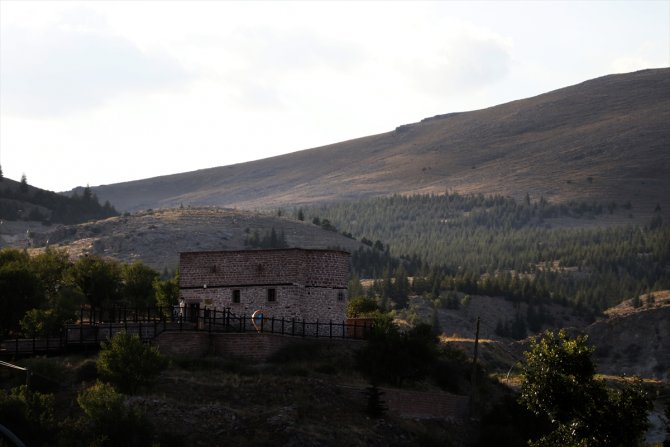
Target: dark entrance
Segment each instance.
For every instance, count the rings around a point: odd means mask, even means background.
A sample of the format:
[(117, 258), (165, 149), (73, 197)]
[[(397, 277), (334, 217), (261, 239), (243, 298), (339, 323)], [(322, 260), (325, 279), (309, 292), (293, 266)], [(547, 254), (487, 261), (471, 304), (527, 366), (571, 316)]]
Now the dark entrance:
[(189, 319), (190, 322), (197, 323), (199, 315), (200, 303), (189, 303), (188, 311)]

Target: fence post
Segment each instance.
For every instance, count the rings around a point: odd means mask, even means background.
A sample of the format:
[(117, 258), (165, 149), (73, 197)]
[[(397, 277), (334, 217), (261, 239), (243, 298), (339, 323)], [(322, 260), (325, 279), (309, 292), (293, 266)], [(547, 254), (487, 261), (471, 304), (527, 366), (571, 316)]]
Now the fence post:
[(141, 341), (143, 340), (142, 333), (142, 322), (140, 318), (140, 321), (138, 323), (138, 329), (139, 337)]
[(126, 333), (128, 329), (127, 322), (127, 307), (124, 306), (124, 329)]
[(274, 334), (274, 324), (275, 320), (274, 316), (272, 317), (271, 318), (271, 333)]
[(83, 343), (83, 316), (84, 310), (82, 306), (80, 309), (80, 344)]

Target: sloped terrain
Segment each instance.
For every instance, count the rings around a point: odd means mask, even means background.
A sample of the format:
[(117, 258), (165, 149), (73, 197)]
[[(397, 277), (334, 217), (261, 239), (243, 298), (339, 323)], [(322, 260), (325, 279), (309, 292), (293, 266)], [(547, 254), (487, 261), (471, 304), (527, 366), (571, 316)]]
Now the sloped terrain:
[(653, 302), (649, 303), (647, 294), (641, 296), (641, 307), (634, 307), (631, 299), (608, 311), (608, 318), (597, 322), (587, 327), (585, 331), (593, 345), (597, 347), (595, 357), (601, 373), (617, 375), (624, 374), (655, 378), (670, 382), (670, 291), (652, 292)]
[(665, 214), (670, 212), (670, 150), (670, 69), (666, 68), (603, 77), (534, 97), (476, 111), (442, 115), (398, 127), (394, 131), (257, 161), (93, 188), (101, 200), (108, 200), (122, 211), (185, 205), (215, 205), (251, 209), (325, 202), (399, 193), (458, 191), (464, 193), (504, 194), (522, 198), (529, 192), (534, 198), (542, 195), (556, 203), (570, 199), (625, 202), (630, 201), (637, 213), (650, 214), (659, 204)]
[[(633, 375), (670, 382), (670, 290), (641, 295), (639, 307), (634, 307), (632, 298), (606, 311), (605, 316), (590, 324), (587, 319), (574, 314), (570, 308), (554, 304), (546, 304), (543, 308), (552, 321), (542, 324), (541, 330), (567, 328), (572, 335), (588, 334), (590, 344), (596, 348), (594, 357), (599, 373), (610, 375)], [(523, 360), (522, 352), (528, 349), (529, 339), (515, 341), (498, 335), (495, 330), (498, 321), (512, 322), (517, 314), (525, 317), (528, 307), (525, 303), (514, 304), (499, 297), (473, 296), (466, 305), (462, 305), (457, 309), (438, 309), (437, 316), (442, 342), (464, 350), (468, 355), (472, 355), (477, 317), (481, 317), (480, 332), (480, 359), (492, 371), (504, 373), (517, 362)], [(410, 312), (415, 312), (419, 321), (432, 322), (432, 304), (424, 298), (415, 297), (410, 300)], [(541, 331), (534, 332), (529, 331), (528, 336), (538, 335)], [(654, 298), (648, 303), (649, 294)]]
[(36, 251), (43, 250), (47, 246), (64, 248), (75, 258), (88, 253), (112, 257), (127, 262), (140, 259), (149, 265), (160, 270), (166, 268), (172, 270), (177, 267), (179, 253), (185, 251), (246, 249), (244, 241), (256, 230), (263, 234), (273, 228), (280, 234), (284, 233), (287, 244), (292, 247), (313, 248), (336, 247), (353, 250), (358, 249), (359, 243), (334, 232), (327, 231), (309, 223), (243, 211), (215, 208), (184, 208), (149, 211), (116, 217), (90, 223), (68, 226), (41, 227), (35, 231), (31, 243)]

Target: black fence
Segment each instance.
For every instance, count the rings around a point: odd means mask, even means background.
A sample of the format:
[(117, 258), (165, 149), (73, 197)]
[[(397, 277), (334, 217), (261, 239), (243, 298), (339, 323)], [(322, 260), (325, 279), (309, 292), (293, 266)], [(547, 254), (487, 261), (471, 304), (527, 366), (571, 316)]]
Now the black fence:
[(255, 332), (291, 336), (338, 339), (366, 339), (373, 327), (370, 319), (353, 319), (338, 321), (310, 321), (293, 318), (258, 317), (252, 320), (251, 316), (236, 315), (228, 309), (188, 309), (175, 306), (169, 307), (130, 308), (116, 307), (100, 309), (90, 308), (80, 308), (78, 322), (68, 324), (56, 334), (34, 334), (29, 338), (21, 338), (17, 337), (0, 341), (0, 356), (8, 357), (25, 356), (40, 354), (59, 354), (75, 350), (97, 349), (101, 342), (109, 339), (119, 332), (125, 332), (139, 336), (145, 342), (151, 341), (162, 332), (171, 331), (205, 331), (211, 333), (234, 333)]

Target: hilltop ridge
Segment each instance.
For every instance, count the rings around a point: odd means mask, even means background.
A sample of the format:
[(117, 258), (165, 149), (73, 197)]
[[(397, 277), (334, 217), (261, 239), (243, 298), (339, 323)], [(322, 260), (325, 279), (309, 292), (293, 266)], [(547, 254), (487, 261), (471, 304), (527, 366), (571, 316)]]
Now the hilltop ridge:
[(95, 187), (94, 191), (101, 200), (108, 200), (123, 211), (186, 205), (210, 205), (255, 209), (357, 199), (395, 193), (441, 193), (447, 190), (470, 193), (501, 194), (521, 198), (528, 193), (536, 197), (543, 196), (555, 202), (577, 199), (586, 200), (632, 202), (639, 212), (651, 214), (658, 204), (665, 214), (670, 208), (670, 177), (666, 175), (670, 166), (670, 67), (602, 77), (540, 95), (476, 111), (446, 114), (399, 126), (393, 131), (256, 161), (135, 181)]

